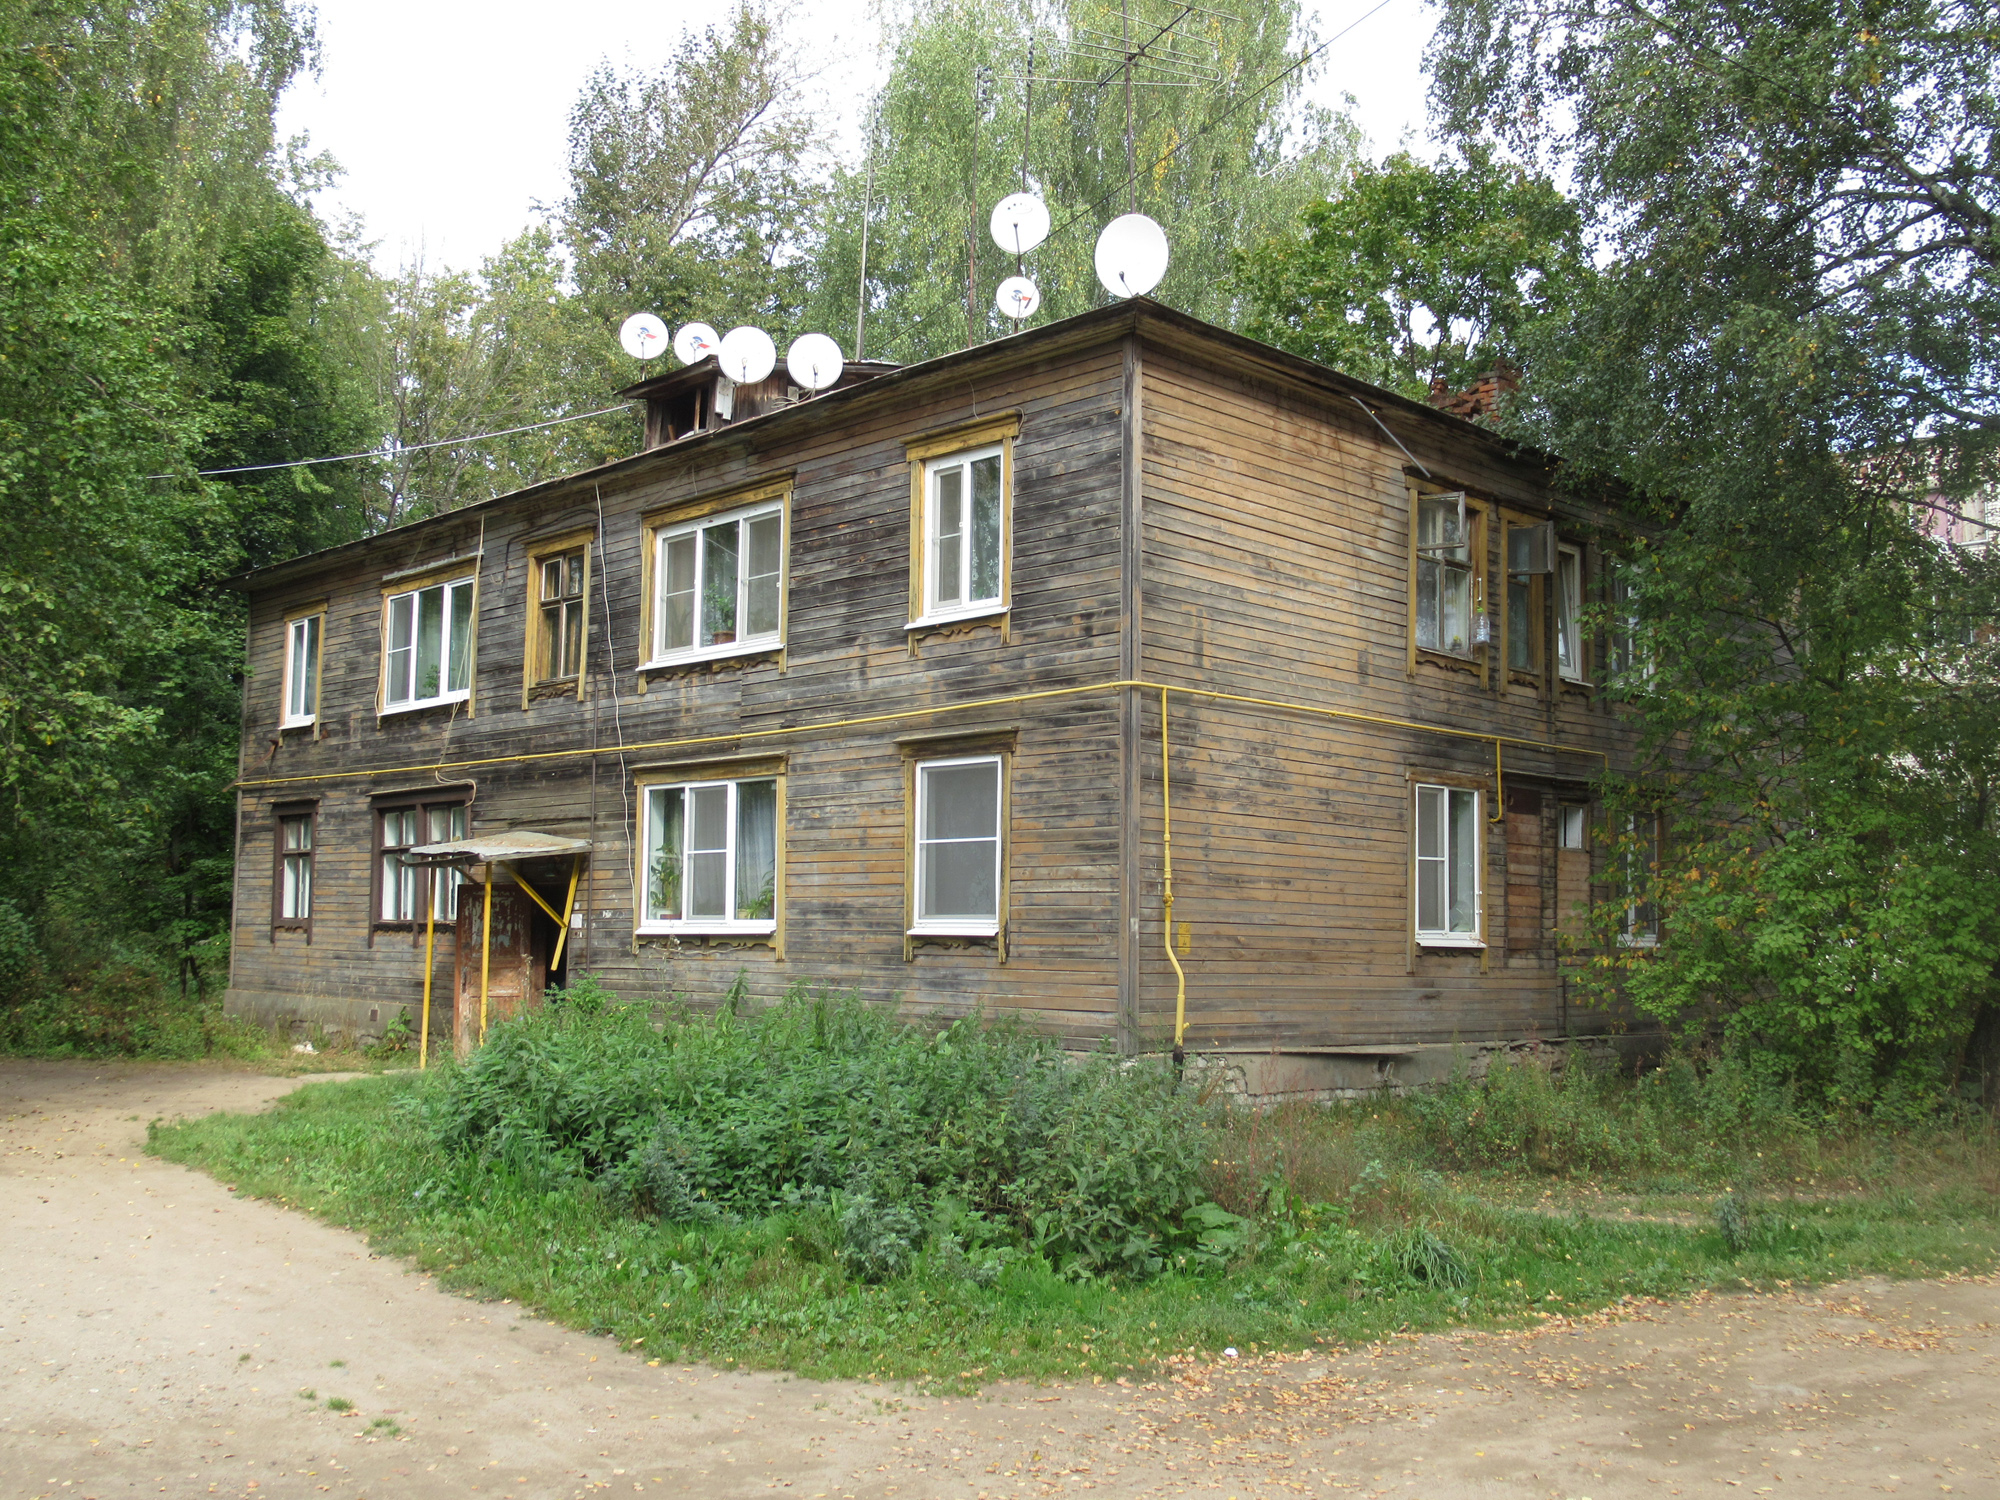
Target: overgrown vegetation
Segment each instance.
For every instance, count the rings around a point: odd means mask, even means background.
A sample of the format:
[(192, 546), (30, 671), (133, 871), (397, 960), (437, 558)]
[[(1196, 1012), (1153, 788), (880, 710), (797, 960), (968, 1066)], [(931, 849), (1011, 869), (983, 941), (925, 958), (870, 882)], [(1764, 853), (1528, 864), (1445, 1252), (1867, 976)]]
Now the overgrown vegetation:
[(641, 1010), (585, 1002), (505, 1024), (472, 1066), (308, 1088), (258, 1117), (220, 1116), (154, 1129), (150, 1150), (362, 1231), (465, 1292), (518, 1302), (662, 1360), (687, 1358), (941, 1384), (1126, 1372), (1171, 1357), (1365, 1339), (1395, 1330), (1589, 1311), (1627, 1298), (1869, 1273), (1901, 1275), (1990, 1269), (2000, 1251), (2000, 1139), (1984, 1117), (1939, 1117), (1918, 1128), (1817, 1112), (1739, 1068), (1680, 1060), (1637, 1081), (1525, 1059), (1425, 1095), (1251, 1113), (1143, 1063), (1059, 1058), (1043, 1042), (963, 1024), (938, 1033), (905, 1029), (839, 1001), (796, 996), (758, 1015), (671, 1016), (657, 1032)]

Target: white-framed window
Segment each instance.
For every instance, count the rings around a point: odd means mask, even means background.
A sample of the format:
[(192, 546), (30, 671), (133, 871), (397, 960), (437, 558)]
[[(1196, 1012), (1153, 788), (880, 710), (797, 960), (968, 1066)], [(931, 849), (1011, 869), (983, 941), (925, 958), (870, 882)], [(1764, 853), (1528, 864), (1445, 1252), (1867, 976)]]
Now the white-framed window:
[(640, 932), (772, 933), (777, 927), (778, 798), (775, 777), (645, 785), (642, 800), (644, 866)]
[(912, 933), (996, 936), (999, 930), (1003, 839), (1002, 812), (1003, 765), (998, 755), (917, 761), (914, 770), (916, 848), (913, 866)]
[(1559, 676), (1567, 680), (1580, 682), (1585, 680), (1581, 633), (1582, 595), (1582, 556), (1578, 547), (1558, 546), (1554, 579), (1557, 665)]
[(782, 500), (659, 529), (655, 534), (652, 664), (727, 656), (781, 645), (786, 522)]
[(378, 809), (378, 855), (379, 919), (384, 922), (419, 922), (424, 920), (424, 891), (431, 891), (432, 913), (437, 922), (455, 922), (459, 891), (465, 880), (464, 874), (456, 868), (422, 868), (411, 864), (403, 857), (410, 848), (464, 839), (468, 830), (466, 807), (461, 802), (407, 805)]
[(929, 459), (924, 466), (921, 621), (942, 620), (995, 613), (1003, 608), (1006, 556), (1005, 456), (1000, 444)]
[(278, 820), (278, 884), (276, 918), (282, 924), (309, 924), (312, 912), (315, 812), (309, 810), (280, 816)]
[(417, 708), (469, 698), (475, 588), (474, 578), (463, 578), (391, 595), (385, 600), (384, 709)]
[(1471, 534), (1472, 519), (1463, 491), (1445, 494), (1424, 494), (1417, 496), (1415, 585), (1416, 599), (1416, 636), (1418, 648), (1458, 655), (1470, 655), (1474, 634), (1475, 573)]
[(282, 726), (286, 728), (311, 726), (317, 718), (321, 643), (324, 614), (314, 613), (288, 621), (284, 677), (285, 703)]
[(1581, 804), (1560, 804), (1558, 810), (1558, 847), (1564, 850), (1584, 850), (1587, 846), (1587, 808)]
[(1660, 933), (1659, 910), (1651, 895), (1651, 887), (1658, 868), (1660, 848), (1659, 819), (1655, 813), (1640, 813), (1628, 817), (1626, 846), (1623, 853), (1625, 904), (1621, 919), (1620, 941), (1624, 946), (1649, 947), (1658, 944)]
[(1425, 946), (1483, 947), (1480, 925), (1481, 904), (1480, 793), (1471, 789), (1419, 783), (1414, 786), (1416, 825), (1414, 871), (1417, 942)]

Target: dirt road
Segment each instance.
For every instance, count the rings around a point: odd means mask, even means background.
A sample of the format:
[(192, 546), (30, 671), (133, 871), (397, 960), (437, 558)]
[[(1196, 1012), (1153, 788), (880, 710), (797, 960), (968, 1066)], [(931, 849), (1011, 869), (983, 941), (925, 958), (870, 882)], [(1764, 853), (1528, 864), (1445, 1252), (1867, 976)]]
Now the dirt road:
[(884, 1388), (645, 1364), (608, 1342), (446, 1294), (398, 1262), (373, 1258), (360, 1240), (140, 1153), (146, 1119), (265, 1105), (296, 1082), (195, 1067), (0, 1063), (0, 1496), (535, 1497), (611, 1494), (985, 1500), (1049, 1494), (1446, 1497), (1807, 1496), (1872, 1492), (2000, 1497), (2000, 1297), (1992, 1280), (1845, 1285), (1809, 1295), (1709, 1299), (1521, 1334), (1418, 1338), (1332, 1357), (1227, 1365), (1148, 1385), (994, 1389), (975, 1399), (916, 1398)]

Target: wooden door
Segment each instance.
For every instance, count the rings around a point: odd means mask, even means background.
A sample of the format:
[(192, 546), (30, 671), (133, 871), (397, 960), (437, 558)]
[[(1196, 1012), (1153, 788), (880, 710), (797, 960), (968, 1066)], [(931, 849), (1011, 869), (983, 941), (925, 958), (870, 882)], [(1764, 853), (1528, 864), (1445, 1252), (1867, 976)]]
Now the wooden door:
[(1508, 963), (1536, 964), (1551, 956), (1545, 911), (1543, 797), (1539, 791), (1509, 786), (1505, 798), (1506, 871), (1506, 950)]
[[(534, 904), (517, 886), (496, 883), (492, 893), (492, 940), (487, 962), (486, 1023), (489, 1027), (539, 1002), (546, 983), (547, 959)], [(482, 1041), (480, 1000), (485, 890), (470, 881), (460, 889), (456, 933), (454, 1029), (455, 1051), (462, 1060)]]

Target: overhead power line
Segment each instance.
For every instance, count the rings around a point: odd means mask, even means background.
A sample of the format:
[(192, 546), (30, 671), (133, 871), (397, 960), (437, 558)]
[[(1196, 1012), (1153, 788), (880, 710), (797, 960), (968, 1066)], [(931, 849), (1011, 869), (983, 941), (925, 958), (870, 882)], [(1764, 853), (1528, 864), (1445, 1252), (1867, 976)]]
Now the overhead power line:
[[(252, 472), (267, 471), (362, 459), (391, 459), (402, 454), (460, 445), (537, 430), (628, 410), (622, 405), (501, 430), (450, 439), (308, 459), (236, 466), (196, 471), (196, 477), (213, 477)], [(157, 474), (147, 478), (164, 479), (181, 477), (169, 474)]]

